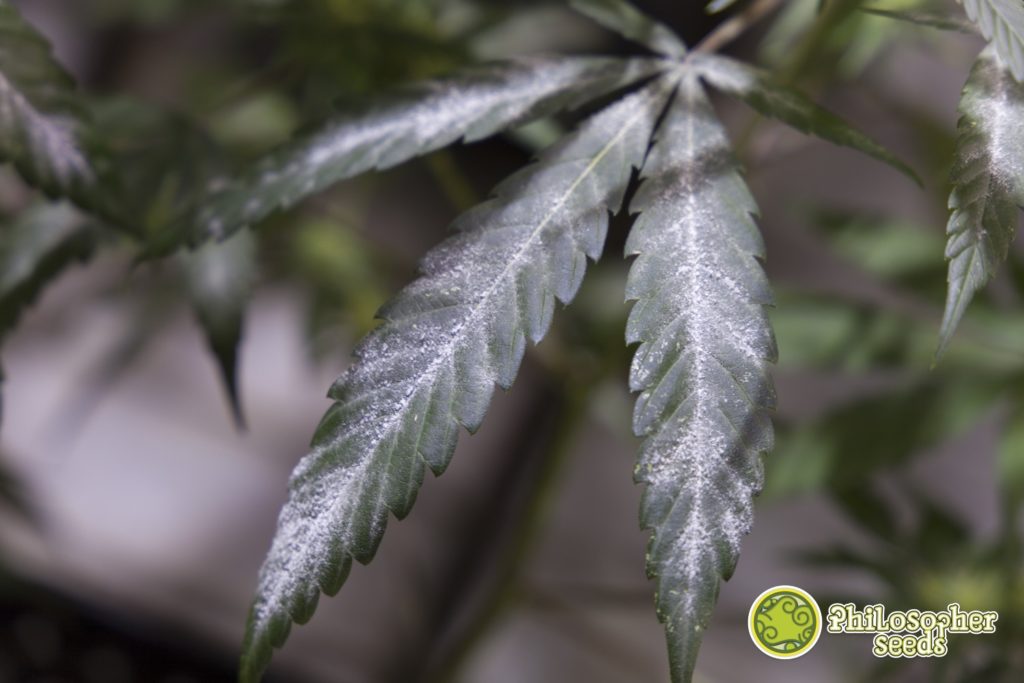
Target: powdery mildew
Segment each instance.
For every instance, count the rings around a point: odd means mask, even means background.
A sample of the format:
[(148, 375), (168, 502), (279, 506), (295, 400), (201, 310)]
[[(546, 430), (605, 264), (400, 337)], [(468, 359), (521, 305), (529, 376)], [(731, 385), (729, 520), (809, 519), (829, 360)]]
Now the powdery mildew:
[(756, 206), (736, 168), (727, 139), (695, 74), (687, 72), (657, 134), (658, 139), (644, 168), (644, 180), (630, 208), (640, 213), (626, 246), (627, 254), (636, 256), (627, 283), (627, 298), (636, 301), (627, 324), (627, 342), (639, 342), (631, 368), (631, 389), (639, 392), (634, 415), (634, 431), (644, 439), (635, 474), (637, 482), (646, 485), (641, 510), (641, 524), (652, 532), (647, 554), (648, 574), (657, 580), (657, 610), (667, 629), (673, 680), (689, 680), (702, 634), (709, 621), (721, 577), (729, 578), (735, 565), (742, 536), (751, 528), (754, 496), (762, 486), (761, 454), (772, 446), (772, 429), (768, 412), (775, 402), (767, 365), (776, 358), (774, 339), (764, 308), (772, 299), (760, 262), (764, 249), (754, 218)]

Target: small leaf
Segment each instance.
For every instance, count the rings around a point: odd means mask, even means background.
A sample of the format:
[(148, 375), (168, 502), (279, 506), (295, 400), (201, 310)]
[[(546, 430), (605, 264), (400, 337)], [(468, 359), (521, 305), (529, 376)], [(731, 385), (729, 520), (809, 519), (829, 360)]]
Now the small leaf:
[(355, 363), (336, 382), (329, 394), (335, 401), (318, 428), (310, 451), (292, 474), (289, 498), (280, 516), (277, 534), (260, 575), (259, 586), (248, 624), (241, 665), (241, 680), (256, 681), (271, 657), (271, 647), (283, 644), (293, 620), (302, 624), (312, 616), (320, 591), (333, 595), (343, 583), (353, 559), (366, 564), (373, 558), (391, 512), (400, 519), (410, 511), (427, 466), (437, 475), (445, 470), (454, 449), (460, 425), (472, 432), (479, 427), (496, 384), (506, 389), (514, 380), (528, 339), (537, 343), (547, 331), (557, 301), (567, 302), (575, 296), (588, 262), (601, 254), (610, 212), (619, 209), (632, 171), (643, 162), (654, 126), (667, 98), (667, 85), (659, 80), (591, 117), (578, 130), (542, 154), (539, 162), (517, 173), (498, 186), (494, 198), (463, 214), (454, 224), (455, 234), (424, 257), (421, 276), (378, 313), (384, 322), (358, 345)]
[(944, 13), (921, 10), (892, 10), (870, 7), (865, 7), (860, 10), (865, 13), (926, 27), (969, 34), (976, 34), (975, 26), (957, 17), (951, 17)]
[(722, 12), (736, 4), (739, 0), (713, 0), (706, 6), (706, 12), (710, 14), (714, 14)]
[(516, 61), (477, 66), (443, 80), (419, 84), (359, 111), (339, 115), (316, 130), (275, 150), (236, 180), (214, 181), (212, 192), (168, 232), (153, 250), (158, 254), (178, 245), (183, 239), (194, 245), (210, 238), (222, 238), (343, 179), (374, 169), (385, 169), (459, 140), (474, 141), (605, 94), (655, 73), (659, 67), (657, 60), (626, 60), (607, 58), (524, 58)]
[(966, 83), (960, 100), (957, 147), (951, 175), (953, 186), (948, 205), (952, 211), (947, 227), (948, 291), (936, 358), (941, 357), (971, 299), (994, 275), (998, 267), (1005, 259), (1018, 223), (1018, 207), (1024, 204), (1024, 135), (1020, 129), (1024, 124), (1024, 87), (1015, 81), (989, 47), (979, 56)]
[(187, 286), (194, 309), (219, 366), (237, 425), (245, 425), (237, 385), (237, 354), (242, 332), (243, 319), (256, 274), (256, 242), (251, 230), (242, 230), (223, 242), (209, 243), (194, 251), (182, 252), (181, 259), (185, 270)]
[(817, 105), (796, 89), (772, 82), (771, 76), (764, 70), (724, 56), (708, 54), (693, 54), (688, 61), (713, 88), (740, 98), (762, 115), (777, 119), (800, 131), (867, 154), (899, 170), (920, 185), (921, 181), (914, 170), (883, 147), (835, 115)]
[(999, 57), (1008, 67), (1017, 81), (1024, 81), (1024, 4), (1019, 0), (960, 0), (964, 7), (969, 18), (978, 25), (986, 39), (990, 41)]
[(644, 169), (645, 179), (629, 208), (640, 213), (626, 244), (627, 255), (636, 255), (627, 281), (627, 299), (636, 300), (627, 325), (627, 343), (640, 342), (631, 367), (630, 388), (640, 392), (634, 414), (634, 432), (644, 440), (635, 472), (636, 481), (646, 485), (641, 507), (642, 526), (652, 531), (647, 554), (647, 574), (657, 580), (657, 612), (667, 631), (673, 682), (690, 681), (702, 636), (709, 624), (721, 579), (730, 577), (737, 562), (741, 538), (750, 530), (754, 496), (761, 490), (763, 475), (761, 454), (771, 448), (773, 435), (768, 412), (775, 402), (767, 365), (776, 359), (775, 341), (764, 308), (773, 300), (760, 263), (765, 251), (754, 217), (756, 206), (739, 173), (726, 136), (695, 73), (686, 72)]
[(12, 330), (21, 314), (36, 298), (40, 292), (72, 263), (85, 260), (92, 255), (96, 242), (96, 232), (85, 223), (81, 214), (65, 203), (40, 205), (24, 212), (12, 224), (3, 227), (0, 237), (0, 341)]
[(52, 56), (49, 43), (4, 0), (0, 0), (0, 161), (12, 162), (27, 182), (54, 197), (68, 196), (80, 201), (89, 196), (96, 181), (95, 171), (81, 148), (77, 135), (81, 126), (81, 108), (76, 100), (73, 81)]
[(577, 11), (587, 16), (596, 22), (630, 40), (646, 47), (654, 52), (673, 58), (680, 58), (686, 55), (687, 51), (685, 44), (667, 27), (639, 11), (627, 0), (570, 0), (570, 5)]

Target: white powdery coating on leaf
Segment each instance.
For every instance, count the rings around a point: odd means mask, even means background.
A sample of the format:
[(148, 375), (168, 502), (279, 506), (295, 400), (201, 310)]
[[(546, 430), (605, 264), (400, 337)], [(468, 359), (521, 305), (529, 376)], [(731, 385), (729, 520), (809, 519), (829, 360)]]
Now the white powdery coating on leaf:
[(271, 621), (290, 611), (297, 596), (310, 596), (324, 572), (341, 557), (369, 561), (390, 511), (402, 516), (411, 504), (426, 464), (438, 472), (447, 464), (459, 424), (475, 430), (495, 385), (509, 386), (518, 367), (527, 338), (537, 342), (546, 330), (556, 298), (567, 302), (578, 288), (587, 257), (597, 258), (603, 244), (609, 212), (619, 208), (632, 168), (640, 165), (667, 90), (660, 82), (626, 98), (586, 121), (578, 131), (544, 153), (540, 161), (499, 185), (494, 198), (463, 215), (454, 225), (458, 232), (425, 256), (421, 276), (381, 311), (385, 323), (366, 338), (356, 351), (357, 361), (336, 383), (330, 394), (337, 402), (320, 427), (312, 449), (293, 473), (290, 498), (280, 516), (278, 532), (262, 572), (250, 627), (251, 648), (265, 647), (266, 631)]
[(775, 402), (767, 367), (775, 357), (774, 340), (763, 307), (772, 301), (759, 261), (764, 249), (753, 217), (757, 208), (735, 166), (726, 137), (695, 75), (685, 74), (660, 130), (631, 210), (641, 212), (627, 243), (627, 254), (636, 255), (627, 284), (627, 298), (636, 300), (627, 326), (627, 341), (640, 343), (631, 368), (630, 387), (639, 393), (634, 418), (634, 431), (645, 438), (636, 470), (637, 481), (646, 485), (642, 507), (642, 524), (653, 531), (648, 550), (648, 572), (658, 579), (658, 612), (668, 631), (675, 679), (683, 680), (692, 668), (701, 631), (706, 627), (720, 577), (731, 574), (742, 539), (752, 523), (753, 499), (762, 484), (761, 453), (771, 447), (772, 433), (767, 412)]
[(41, 184), (57, 188), (68, 188), (76, 184), (90, 182), (93, 178), (91, 166), (80, 151), (70, 125), (63, 117), (46, 115), (37, 110), (4, 74), (0, 71), (0, 135), (3, 139), (0, 143), (0, 149), (30, 168)]
[(392, 101), (352, 115), (342, 116), (319, 131), (272, 154), (250, 174), (211, 197), (198, 216), (198, 225), (214, 237), (263, 217), (276, 208), (285, 207), (337, 181), (373, 169), (384, 169), (462, 139), (473, 141), (576, 102), (582, 96), (595, 96), (655, 73), (659, 65), (655, 60), (623, 60), (603, 58), (557, 58), (531, 57), (500, 64), (481, 66), (444, 80), (430, 82), (396, 95)]
[(998, 54), (1011, 70), (1014, 78), (1018, 81), (1024, 80), (1024, 4), (1019, 0), (961, 0), (969, 17), (979, 26), (985, 38), (991, 41)]

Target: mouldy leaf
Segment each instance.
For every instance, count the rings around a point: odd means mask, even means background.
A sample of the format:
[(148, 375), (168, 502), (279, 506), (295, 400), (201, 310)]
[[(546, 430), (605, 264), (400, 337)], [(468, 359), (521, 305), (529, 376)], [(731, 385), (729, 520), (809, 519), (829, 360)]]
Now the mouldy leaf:
[(412, 86), (359, 111), (341, 114), (316, 130), (275, 150), (236, 180), (212, 183), (212, 192), (171, 228), (154, 250), (158, 253), (174, 247), (184, 239), (194, 244), (209, 238), (220, 238), (346, 178), (374, 169), (385, 169), (459, 140), (474, 141), (605, 94), (655, 73), (660, 67), (658, 60), (626, 60), (610, 58), (567, 58), (531, 57), (508, 62), (477, 66), (445, 79)]
[(283, 644), (292, 621), (303, 623), (311, 617), (320, 591), (333, 595), (342, 585), (353, 559), (366, 564), (375, 554), (390, 512), (400, 519), (409, 512), (427, 467), (439, 475), (449, 463), (460, 425), (472, 432), (480, 426), (495, 384), (509, 388), (517, 372), (528, 339), (537, 343), (547, 331), (556, 301), (568, 302), (578, 290), (588, 258), (596, 259), (602, 250), (610, 212), (619, 209), (632, 171), (643, 162), (653, 128), (667, 98), (667, 85), (659, 80), (588, 119), (579, 129), (542, 154), (539, 162), (517, 173), (498, 186), (494, 198), (463, 214), (453, 225), (457, 233), (429, 253), (421, 265), (422, 276), (381, 309), (382, 325), (368, 335), (356, 350), (357, 361), (336, 382), (329, 394), (335, 401), (318, 428), (310, 451), (292, 474), (289, 498), (280, 516), (277, 534), (262, 571), (248, 626), (241, 667), (242, 681), (256, 681), (270, 658), (271, 647)]
[(570, 0), (570, 5), (577, 11), (589, 17), (598, 23), (630, 40), (642, 45), (657, 53), (674, 58), (680, 58), (686, 55), (687, 49), (681, 40), (667, 27), (642, 13), (626, 0)]
[(55, 197), (66, 196), (85, 203), (96, 181), (96, 174), (81, 148), (77, 136), (81, 123), (80, 108), (76, 101), (72, 79), (52, 57), (49, 45), (41, 35), (30, 26), (6, 0), (0, 0), (0, 161), (12, 162), (28, 183)]
[(941, 356), (973, 296), (993, 277), (998, 267), (1005, 259), (1019, 219), (1017, 207), (1024, 204), (1024, 102), (1024, 86), (1016, 82), (989, 46), (978, 58), (969, 76), (960, 100), (957, 145), (951, 177), (953, 186), (948, 205), (952, 212), (947, 227), (946, 257), (949, 261), (947, 302), (940, 330), (937, 357)]
[(915, 171), (879, 144), (835, 115), (816, 104), (796, 89), (773, 82), (770, 74), (761, 69), (724, 56), (708, 54), (694, 54), (689, 59), (690, 63), (713, 88), (740, 98), (763, 116), (777, 119), (800, 131), (826, 140), (838, 145), (855, 149), (886, 163), (903, 173), (920, 185), (921, 181)]
[(686, 73), (665, 118), (644, 171), (645, 179), (629, 208), (640, 213), (626, 244), (627, 255), (635, 255), (627, 283), (627, 298), (636, 302), (627, 321), (627, 343), (639, 342), (630, 373), (630, 389), (640, 392), (634, 414), (634, 432), (644, 438), (635, 473), (637, 482), (646, 485), (641, 508), (641, 524), (652, 531), (647, 554), (648, 575), (657, 580), (657, 613), (667, 630), (673, 682), (690, 681), (702, 635), (709, 623), (721, 578), (729, 578), (736, 564), (741, 539), (751, 527), (753, 499), (763, 483), (761, 453), (771, 448), (773, 434), (768, 412), (775, 402), (767, 365), (776, 359), (775, 343), (764, 307), (771, 303), (771, 294), (760, 263), (765, 251), (754, 218), (756, 207), (734, 161), (726, 137), (695, 74)]
[(250, 230), (242, 230), (223, 242), (209, 243), (194, 251), (186, 251), (181, 254), (187, 285), (194, 310), (220, 368), (236, 422), (241, 426), (244, 422), (237, 386), (237, 358), (245, 310), (250, 298), (257, 271), (255, 238)]
[(82, 215), (66, 204), (44, 204), (27, 210), (0, 232), (0, 341), (12, 330), (23, 310), (33, 302), (44, 287), (57, 277), (69, 265), (77, 261), (83, 261), (90, 257), (96, 244), (95, 231), (85, 224)]
[(986, 39), (990, 40), (997, 54), (1009, 68), (1017, 82), (1024, 80), (1024, 4), (1019, 0), (961, 0), (969, 18), (978, 25)]

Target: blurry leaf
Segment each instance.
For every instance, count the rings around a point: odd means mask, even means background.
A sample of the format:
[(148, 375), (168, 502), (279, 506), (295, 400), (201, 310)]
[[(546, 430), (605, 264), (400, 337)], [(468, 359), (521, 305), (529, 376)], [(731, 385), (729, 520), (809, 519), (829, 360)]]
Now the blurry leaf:
[(13, 328), (23, 310), (33, 303), (41, 291), (74, 262), (89, 259), (96, 245), (96, 233), (84, 221), (82, 215), (66, 204), (40, 204), (24, 212), (12, 223), (0, 228), (0, 341), (4, 338)]
[(6, 0), (0, 0), (0, 161), (11, 161), (28, 183), (41, 189), (53, 197), (70, 197), (87, 205), (95, 189), (96, 174), (80, 145), (78, 134), (81, 123), (81, 110), (76, 98), (72, 79), (52, 57), (50, 47), (44, 38), (28, 24)]
[(962, 520), (939, 504), (919, 492), (911, 494), (919, 517), (914, 545), (922, 564), (935, 566), (951, 558), (962, 558), (964, 551), (964, 545), (970, 541), (970, 530)]
[(641, 505), (641, 525), (652, 532), (647, 551), (647, 573), (657, 581), (657, 613), (666, 628), (673, 682), (689, 681), (718, 593), (720, 579), (729, 579), (737, 562), (741, 540), (752, 524), (753, 499), (762, 486), (761, 454), (772, 446), (772, 428), (768, 413), (775, 403), (767, 366), (777, 355), (765, 308), (772, 298), (759, 261), (764, 255), (762, 240), (753, 216), (758, 209), (738, 171), (727, 138), (695, 73), (685, 72), (674, 102), (670, 105), (643, 173), (645, 179), (630, 205), (630, 212), (640, 212), (626, 244), (626, 255), (635, 255), (627, 283), (627, 300), (635, 300), (627, 326), (627, 343), (640, 342), (631, 367), (630, 389), (639, 392), (634, 413), (634, 433), (645, 438), (635, 470), (635, 480), (646, 486)]
[(951, 17), (944, 13), (924, 11), (908, 11), (890, 10), (871, 7), (861, 8), (865, 13), (936, 29), (972, 34), (976, 33), (974, 26), (956, 17)]
[(891, 542), (897, 542), (900, 536), (900, 530), (895, 516), (888, 502), (882, 497), (873, 492), (867, 481), (847, 486), (840, 484), (831, 492), (832, 499), (843, 511), (851, 519), (864, 529), (879, 538)]
[(948, 204), (952, 211), (947, 228), (948, 240), (945, 254), (949, 260), (948, 293), (936, 357), (941, 356), (972, 298), (994, 275), (998, 267), (1005, 259), (1019, 220), (1018, 207), (1024, 203), (1024, 177), (1020, 160), (1024, 158), (1024, 90), (998, 62), (990, 47), (977, 60), (966, 83), (959, 105), (958, 140), (952, 175), (953, 188)]
[[(1004, 377), (989, 378), (958, 375), (943, 380), (935, 374), (908, 387), (860, 399), (840, 407), (809, 423), (779, 428), (779, 443), (766, 484), (766, 496), (778, 497), (830, 487), (858, 486), (876, 472), (885, 471), (958, 434), (974, 424), (994, 406), (1004, 383), (1011, 381)], [(807, 477), (803, 467), (811, 468), (819, 478), (814, 480)]]
[(736, 4), (739, 0), (713, 0), (707, 4), (706, 11), (710, 14), (720, 13)]
[(843, 146), (858, 150), (890, 165), (920, 184), (920, 180), (916, 172), (884, 148), (833, 114), (815, 104), (800, 92), (790, 87), (773, 83), (769, 73), (758, 68), (730, 58), (711, 54), (696, 54), (689, 57), (689, 62), (711, 86), (718, 90), (738, 97), (764, 116), (775, 118), (801, 131)]
[(1007, 67), (1017, 81), (1024, 81), (1024, 4), (1019, 0), (958, 0), (963, 4), (969, 18), (978, 25), (986, 39), (990, 40), (999, 58)]
[[(23, 482), (16, 476), (10, 472), (4, 462), (5, 458), (0, 457), (0, 506), (26, 520), (31, 522), (36, 520), (36, 512), (25, 492)], [(0, 374), (0, 380), (2, 380), (2, 374)]]
[(570, 5), (577, 11), (589, 17), (603, 26), (627, 38), (648, 48), (654, 52), (673, 58), (680, 58), (687, 54), (686, 46), (670, 29), (639, 11), (627, 0), (570, 0)]
[(219, 365), (235, 419), (240, 427), (245, 424), (237, 386), (237, 354), (242, 332), (243, 319), (257, 271), (255, 238), (250, 230), (243, 230), (222, 242), (209, 243), (194, 251), (185, 251), (181, 255), (186, 277), (186, 283), (196, 314)]
[(241, 177), (214, 190), (178, 223), (154, 249), (158, 252), (174, 247), (184, 239), (193, 244), (229, 234), (338, 181), (372, 169), (385, 169), (462, 139), (469, 142), (610, 92), (656, 72), (659, 67), (656, 61), (597, 58), (526, 58), (511, 62), (478, 66), (444, 80), (418, 85), (357, 112), (340, 115), (317, 130), (273, 151)]
[(509, 388), (517, 372), (528, 339), (537, 343), (547, 332), (556, 301), (569, 302), (579, 287), (588, 260), (601, 254), (610, 212), (618, 211), (633, 169), (640, 166), (672, 83), (659, 81), (591, 116), (579, 129), (542, 154), (539, 162), (518, 172), (497, 187), (493, 198), (462, 215), (454, 225), (455, 234), (425, 256), (421, 276), (380, 310), (383, 321), (356, 349), (356, 362), (336, 381), (329, 394), (335, 401), (316, 431), (311, 450), (292, 474), (289, 498), (280, 516), (277, 534), (260, 574), (259, 586), (248, 624), (241, 665), (241, 681), (256, 681), (270, 659), (273, 647), (284, 643), (292, 621), (303, 623), (312, 616), (320, 591), (333, 595), (343, 584), (353, 559), (366, 564), (373, 558), (391, 512), (400, 519), (410, 511), (427, 466), (437, 475), (444, 471), (454, 450), (460, 425), (472, 432), (479, 428), (495, 385)]
[(1024, 408), (1018, 396), (999, 440), (997, 451), (997, 457), (996, 478), (1005, 495), (1014, 507), (1024, 503)]

